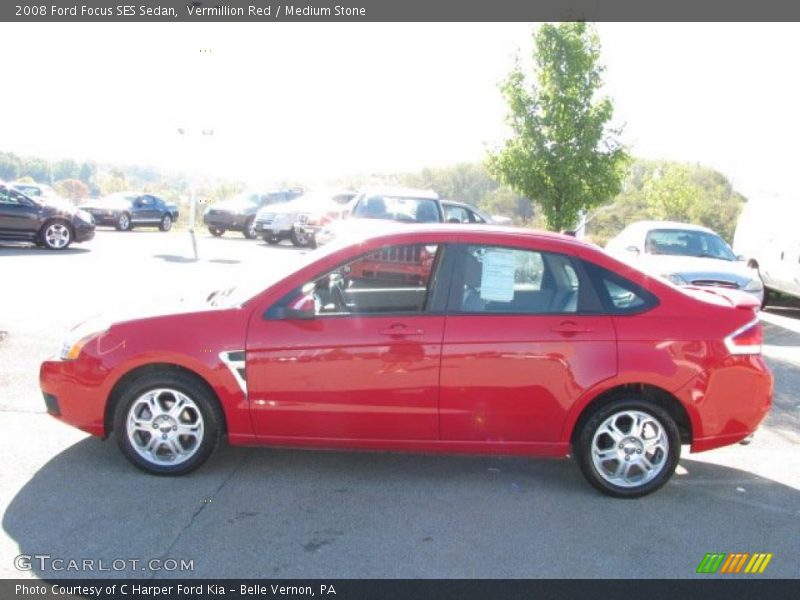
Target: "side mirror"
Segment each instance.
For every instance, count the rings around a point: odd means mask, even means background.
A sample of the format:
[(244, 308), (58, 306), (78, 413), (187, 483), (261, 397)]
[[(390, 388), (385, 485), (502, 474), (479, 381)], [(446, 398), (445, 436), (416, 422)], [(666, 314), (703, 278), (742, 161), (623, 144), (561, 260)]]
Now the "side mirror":
[(743, 262), (747, 260), (745, 256), (741, 254), (740, 254), (736, 256), (736, 260), (740, 262)]
[(640, 256), (640, 251), (638, 247), (634, 246), (627, 246), (625, 250), (630, 253), (636, 256)]
[(312, 293), (307, 293), (298, 296), (289, 302), (287, 306), (278, 307), (270, 311), (272, 313), (271, 318), (282, 320), (313, 320), (316, 316), (316, 306), (314, 297)]

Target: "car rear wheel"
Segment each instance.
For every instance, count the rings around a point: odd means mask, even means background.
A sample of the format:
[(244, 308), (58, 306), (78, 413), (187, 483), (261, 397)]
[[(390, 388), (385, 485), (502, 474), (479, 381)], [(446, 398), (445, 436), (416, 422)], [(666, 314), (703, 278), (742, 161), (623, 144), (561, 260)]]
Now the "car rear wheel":
[(116, 225), (116, 229), (120, 231), (129, 231), (132, 226), (131, 220), (129, 214), (124, 212), (118, 218)]
[(209, 226), (208, 229), (212, 236), (216, 237), (220, 237), (224, 234), (226, 230), (220, 228)]
[(172, 215), (167, 214), (162, 217), (159, 227), (160, 230), (166, 232), (172, 228), (173, 222)]
[(72, 232), (69, 224), (63, 221), (53, 221), (46, 224), (43, 229), (41, 235), (41, 242), (47, 249), (54, 250), (62, 250), (67, 248), (70, 244), (72, 240)]
[(205, 462), (217, 445), (222, 431), (223, 416), (217, 401), (205, 387), (193, 377), (178, 373), (163, 372), (144, 376), (136, 379), (126, 386), (116, 406), (114, 417), (114, 429), (118, 446), (129, 461), (139, 468), (151, 474), (166, 475), (182, 475), (190, 472)]
[(676, 423), (665, 410), (639, 397), (632, 396), (617, 399), (600, 407), (586, 420), (579, 432), (575, 445), (575, 454), (582, 472), (588, 481), (597, 489), (609, 495), (624, 498), (640, 497), (656, 491), (668, 481), (674, 472), (680, 457), (680, 436)]
[(255, 218), (251, 217), (246, 223), (243, 231), (243, 235), (248, 239), (255, 239), (257, 236), (255, 225)]

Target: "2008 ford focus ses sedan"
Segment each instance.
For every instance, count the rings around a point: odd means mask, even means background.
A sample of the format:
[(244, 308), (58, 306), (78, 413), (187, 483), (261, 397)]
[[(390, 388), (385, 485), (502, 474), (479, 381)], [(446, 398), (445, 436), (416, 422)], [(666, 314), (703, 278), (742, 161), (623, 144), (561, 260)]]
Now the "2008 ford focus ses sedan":
[(339, 241), (307, 255), (307, 262), (284, 277), (217, 292), (195, 307), (183, 306), (168, 314), (110, 323), (88, 322), (76, 328), (57, 359), (42, 363), (40, 379), (49, 413), (98, 437), (113, 435), (128, 460), (148, 473), (178, 475), (202, 465), (224, 435), (230, 444), (574, 457), (588, 481), (603, 492), (620, 497), (642, 496), (663, 486), (675, 471), (683, 443), (700, 452), (742, 441), (754, 431), (770, 409), (773, 378), (761, 357), (762, 332), (751, 295), (733, 290), (679, 288), (623, 265), (593, 246), (562, 236), (513, 229), (459, 228), (437, 225), (384, 230), (353, 243)]

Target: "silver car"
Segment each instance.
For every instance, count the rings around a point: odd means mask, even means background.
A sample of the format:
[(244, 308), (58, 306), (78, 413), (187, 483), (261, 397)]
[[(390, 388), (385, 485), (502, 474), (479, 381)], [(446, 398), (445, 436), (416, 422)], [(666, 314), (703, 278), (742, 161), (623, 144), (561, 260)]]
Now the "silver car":
[(752, 294), (762, 303), (764, 296), (764, 287), (757, 270), (748, 265), (742, 257), (737, 257), (726, 242), (715, 232), (702, 226), (668, 221), (640, 221), (630, 225), (606, 244), (606, 251), (620, 260), (652, 275), (662, 277), (679, 286), (708, 286), (742, 290)]

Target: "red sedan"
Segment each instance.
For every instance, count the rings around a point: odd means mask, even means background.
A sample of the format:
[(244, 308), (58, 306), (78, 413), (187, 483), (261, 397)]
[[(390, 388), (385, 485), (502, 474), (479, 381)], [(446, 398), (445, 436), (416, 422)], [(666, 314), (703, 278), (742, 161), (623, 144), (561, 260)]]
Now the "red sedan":
[[(206, 461), (224, 434), (230, 444), (575, 457), (589, 482), (605, 493), (622, 497), (642, 496), (659, 488), (673, 475), (683, 443), (699, 452), (739, 442), (752, 434), (770, 409), (773, 379), (761, 356), (762, 331), (752, 296), (732, 290), (678, 288), (621, 264), (597, 248), (564, 236), (511, 229), (412, 226), (380, 232), (355, 244), (338, 242), (309, 254), (306, 264), (280, 280), (218, 292), (193, 309), (120, 322), (82, 324), (65, 344), (59, 359), (42, 363), (40, 377), (48, 413), (97, 436), (114, 436), (127, 459), (150, 474), (186, 474)], [(362, 263), (384, 250), (406, 256), (424, 256), (422, 278), (393, 280), (363, 276)]]

